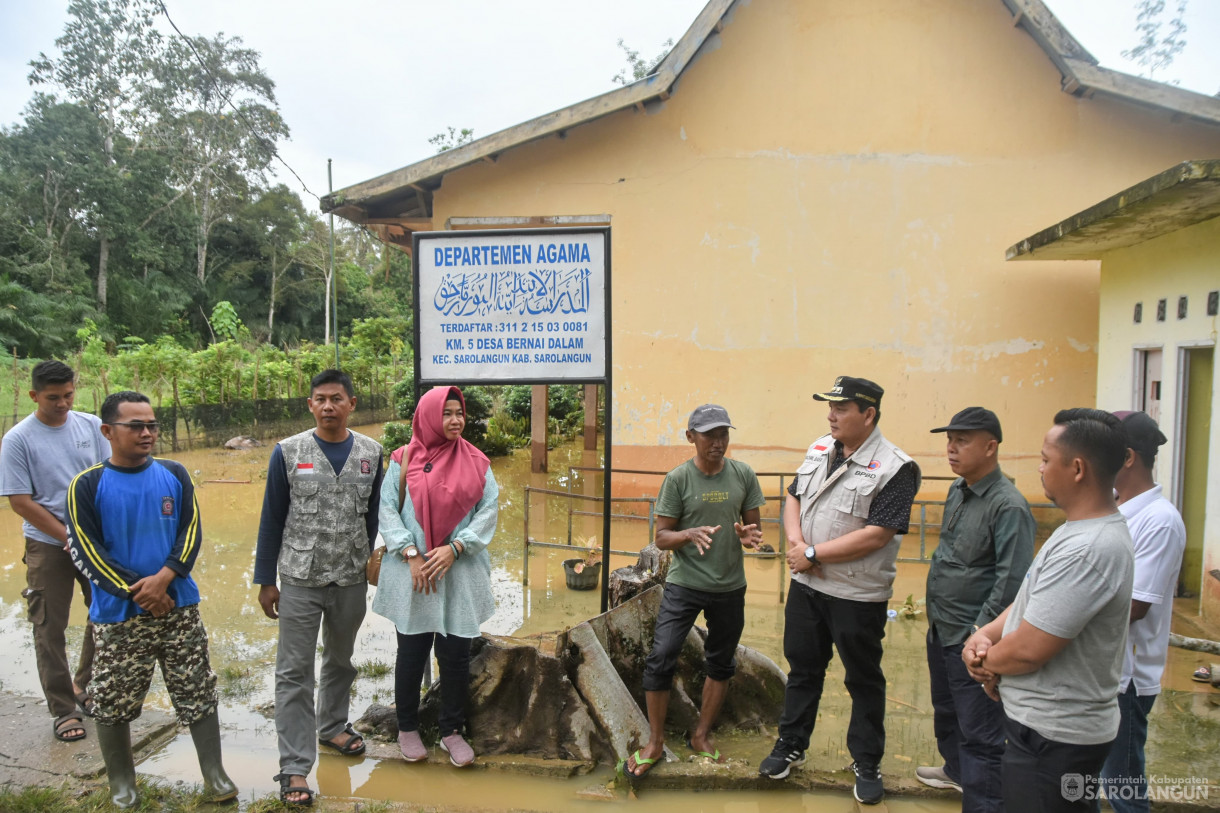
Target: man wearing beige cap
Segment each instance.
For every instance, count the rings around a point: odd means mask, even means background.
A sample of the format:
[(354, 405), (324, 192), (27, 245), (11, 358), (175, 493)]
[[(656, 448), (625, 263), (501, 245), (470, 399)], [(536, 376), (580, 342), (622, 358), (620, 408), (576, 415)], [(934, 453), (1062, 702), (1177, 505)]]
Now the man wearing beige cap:
[(833, 648), (845, 666), (845, 686), (853, 699), (846, 744), (853, 758), (855, 800), (865, 804), (878, 804), (885, 795), (879, 768), (885, 745), (886, 680), (880, 664), (888, 601), (892, 594), (900, 536), (908, 531), (911, 507), (921, 479), (919, 467), (912, 459), (882, 435), (878, 427), (883, 389), (871, 380), (841, 375), (829, 391), (814, 394), (813, 399), (829, 402), (829, 433), (814, 441), (797, 471), (784, 505), (783, 520), (788, 543), (786, 557), (793, 574), (785, 610), (784, 653), (790, 667), (777, 743), (760, 765), (759, 774), (781, 780), (805, 761)]
[(742, 548), (755, 548), (761, 540), (760, 508), (766, 503), (754, 471), (747, 464), (726, 458), (731, 424), (725, 408), (709, 403), (695, 409), (688, 421), (687, 440), (695, 446), (695, 456), (666, 475), (656, 502), (656, 547), (674, 552), (643, 677), (651, 741), (630, 756), (624, 769), (636, 778), (647, 773), (664, 752), (665, 723), (672, 682), (680, 651), (700, 611), (708, 624), (705, 646), (706, 676), (702, 691), (700, 716), (686, 743), (695, 754), (720, 762), (722, 757), (709, 738), (735, 670), (735, 653), (744, 625), (745, 577)]
[(937, 545), (927, 575), (926, 608), (928, 618), (927, 653), (937, 746), (944, 760), (944, 766), (920, 766), (915, 777), (925, 785), (962, 791), (962, 813), (1001, 813), (1004, 809), (1001, 784), (1001, 762), (1005, 747), (1004, 716), (1001, 704), (992, 701), (970, 676), (960, 656), (964, 642), (976, 630), (992, 621), (1013, 601), (1032, 560), (1036, 524), (1026, 499), (1000, 470), (997, 451), (1003, 437), (999, 419), (991, 410), (975, 406), (958, 411), (947, 425), (930, 430), (947, 435), (947, 461), (958, 479), (950, 486), (944, 508)]

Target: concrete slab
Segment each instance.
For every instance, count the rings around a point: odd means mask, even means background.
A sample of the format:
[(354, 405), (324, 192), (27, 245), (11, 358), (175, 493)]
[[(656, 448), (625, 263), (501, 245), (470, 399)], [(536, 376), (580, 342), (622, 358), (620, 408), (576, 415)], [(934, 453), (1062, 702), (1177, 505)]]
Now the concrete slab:
[[(104, 773), (104, 765), (96, 744), (95, 725), (93, 719), (85, 718), (86, 738), (68, 743), (57, 741), (52, 734), (52, 720), (42, 699), (4, 692), (0, 692), (0, 785), (35, 786), (51, 786), (69, 782), (95, 779)], [(140, 718), (131, 724), (132, 738), (137, 764), (172, 739), (177, 730), (177, 721), (173, 716), (153, 709), (145, 709)]]

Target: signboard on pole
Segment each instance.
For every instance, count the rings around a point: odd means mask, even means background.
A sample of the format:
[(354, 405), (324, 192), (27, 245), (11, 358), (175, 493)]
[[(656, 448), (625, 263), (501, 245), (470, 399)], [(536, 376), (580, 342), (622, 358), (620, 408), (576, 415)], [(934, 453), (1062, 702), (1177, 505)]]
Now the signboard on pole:
[(609, 229), (538, 229), (415, 233), (414, 242), (416, 293), (416, 355), (419, 384), (472, 382), (489, 383), (605, 383), (608, 373), (607, 326), (609, 279)]

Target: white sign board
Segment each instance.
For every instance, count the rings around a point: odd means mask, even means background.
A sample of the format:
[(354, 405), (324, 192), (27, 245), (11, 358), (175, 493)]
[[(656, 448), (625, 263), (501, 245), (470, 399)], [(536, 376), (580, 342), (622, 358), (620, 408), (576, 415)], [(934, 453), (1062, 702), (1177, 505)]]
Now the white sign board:
[(608, 230), (508, 230), (504, 231), (416, 233), (414, 242), (417, 288), (417, 361), (421, 383), (591, 380), (605, 378), (606, 286), (608, 275)]

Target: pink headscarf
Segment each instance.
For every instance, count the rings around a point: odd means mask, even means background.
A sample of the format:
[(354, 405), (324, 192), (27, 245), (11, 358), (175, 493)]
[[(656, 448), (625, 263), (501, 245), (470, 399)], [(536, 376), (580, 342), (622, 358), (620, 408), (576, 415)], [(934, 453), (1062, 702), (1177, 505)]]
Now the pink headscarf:
[(436, 387), (423, 394), (419, 399), (412, 422), (413, 432), (409, 444), (394, 451), (390, 458), (401, 465), (404, 451), (409, 452), (406, 480), (417, 520), (424, 531), (427, 551), (444, 545), (457, 524), (470, 512), (483, 495), (486, 473), (491, 461), (476, 447), (461, 437), (452, 441), (446, 440), (443, 428), (443, 414), (446, 400), (458, 400), (465, 413), (465, 401), (458, 387)]

